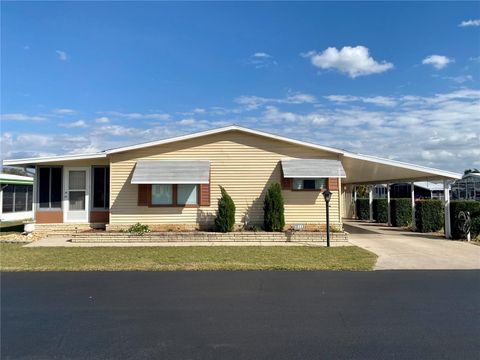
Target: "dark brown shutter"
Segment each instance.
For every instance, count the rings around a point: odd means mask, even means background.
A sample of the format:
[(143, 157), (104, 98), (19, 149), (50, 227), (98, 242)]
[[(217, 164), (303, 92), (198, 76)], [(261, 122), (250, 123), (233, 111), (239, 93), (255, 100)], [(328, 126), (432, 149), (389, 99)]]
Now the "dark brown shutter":
[(338, 191), (339, 189), (339, 182), (338, 178), (328, 178), (328, 190), (331, 191)]
[(292, 188), (292, 178), (285, 178), (282, 170), (281, 177), (281, 186), (282, 190), (291, 190)]
[(210, 185), (209, 183), (207, 184), (200, 184), (199, 186), (200, 188), (199, 193), (200, 191), (199, 201), (199, 205), (202, 206), (210, 206)]
[(148, 206), (149, 204), (149, 199), (151, 191), (151, 185), (149, 184), (139, 184), (138, 187), (138, 206)]

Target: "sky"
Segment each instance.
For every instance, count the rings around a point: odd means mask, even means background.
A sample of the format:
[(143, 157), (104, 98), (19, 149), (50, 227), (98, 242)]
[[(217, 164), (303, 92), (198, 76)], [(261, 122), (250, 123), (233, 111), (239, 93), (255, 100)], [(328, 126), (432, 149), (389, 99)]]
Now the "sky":
[(1, 159), (95, 152), (116, 147), (191, 133), (233, 124), (356, 152), (458, 172), (468, 168), (480, 168), (480, 2), (409, 2), (405, 3), (365, 2), (280, 3), (262, 2), (229, 3), (207, 2), (1, 2)]

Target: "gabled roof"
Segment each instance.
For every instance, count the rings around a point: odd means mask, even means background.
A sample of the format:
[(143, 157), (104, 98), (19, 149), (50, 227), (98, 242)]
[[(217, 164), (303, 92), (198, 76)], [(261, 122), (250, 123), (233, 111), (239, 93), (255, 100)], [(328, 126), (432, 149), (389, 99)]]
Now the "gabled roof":
[[(110, 149), (98, 153), (75, 155), (69, 155), (35, 158), (4, 160), (3, 165), (29, 165), (60, 161), (67, 161), (88, 159), (105, 158), (112, 154), (182, 141), (232, 131), (237, 131), (258, 136), (281, 141), (327, 152), (338, 155), (341, 158), (347, 173), (348, 183), (379, 183), (387, 181), (414, 180), (451, 179), (460, 179), (463, 175), (456, 173), (427, 167), (373, 156), (360, 154), (336, 148), (316, 144), (269, 133), (263, 131), (255, 130), (235, 125), (228, 126), (171, 138), (128, 146)], [(398, 173), (403, 168), (405, 176), (403, 179)], [(355, 162), (355, 171), (352, 171), (352, 162)], [(392, 169), (396, 169), (396, 175)], [(371, 176), (363, 176), (366, 174)]]
[(324, 146), (303, 141), (293, 139), (277, 135), (262, 131), (247, 128), (235, 125), (228, 126), (180, 136), (161, 140), (148, 142), (134, 145), (105, 150), (105, 154), (110, 154), (145, 148), (155, 146), (172, 143), (180, 141), (198, 138), (205, 136), (223, 133), (231, 131), (238, 131), (259, 136), (282, 141), (312, 148), (338, 154), (343, 154), (345, 151), (336, 148)]

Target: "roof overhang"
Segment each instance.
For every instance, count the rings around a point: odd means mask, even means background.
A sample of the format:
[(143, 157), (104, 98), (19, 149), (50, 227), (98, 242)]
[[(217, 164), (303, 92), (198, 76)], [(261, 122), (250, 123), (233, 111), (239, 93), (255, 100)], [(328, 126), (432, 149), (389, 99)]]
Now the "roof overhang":
[(208, 184), (210, 176), (210, 161), (206, 160), (139, 160), (136, 164), (131, 181), (132, 184)]
[(281, 160), (283, 175), (286, 178), (312, 178), (310, 179), (337, 177), (345, 178), (346, 176), (342, 163), (338, 160), (328, 159), (283, 159)]
[(68, 155), (54, 156), (31, 158), (14, 159), (8, 160), (3, 160), (3, 166), (29, 166), (38, 164), (56, 162), (70, 161), (81, 160), (96, 159), (107, 158), (106, 154), (102, 152), (103, 153), (82, 154)]

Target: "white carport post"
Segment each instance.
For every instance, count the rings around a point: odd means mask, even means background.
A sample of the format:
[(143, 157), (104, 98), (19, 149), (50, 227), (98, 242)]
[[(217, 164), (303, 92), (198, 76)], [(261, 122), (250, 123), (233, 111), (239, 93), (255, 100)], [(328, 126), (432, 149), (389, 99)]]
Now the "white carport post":
[(411, 185), (411, 199), (412, 217), (412, 226), (415, 227), (415, 195), (414, 186), (414, 182), (412, 181), (410, 185)]
[(387, 212), (388, 226), (391, 226), (391, 216), (390, 199), (390, 184), (387, 184)]
[(353, 215), (354, 219), (357, 219), (357, 212), (356, 208), (357, 198), (357, 186), (354, 186), (353, 195), (353, 200), (354, 204), (353, 209)]
[(373, 222), (373, 186), (369, 186), (369, 220)]
[(444, 225), (445, 237), (448, 239), (452, 238), (451, 237), (451, 231), (450, 210), (450, 193), (449, 184), (447, 180), (443, 180), (444, 190), (444, 215), (445, 217), (444, 221), (445, 227)]

